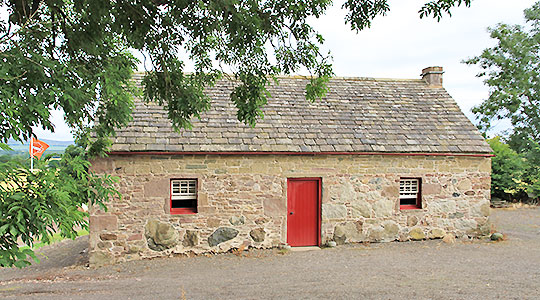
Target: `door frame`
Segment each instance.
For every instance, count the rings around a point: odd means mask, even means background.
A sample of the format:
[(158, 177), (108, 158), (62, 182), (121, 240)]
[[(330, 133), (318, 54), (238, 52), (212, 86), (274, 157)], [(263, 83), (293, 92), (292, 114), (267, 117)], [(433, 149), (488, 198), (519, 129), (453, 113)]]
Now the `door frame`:
[(286, 237), (288, 243), (288, 229), (289, 231), (288, 224), (289, 209), (288, 196), (288, 185), (289, 181), (317, 181), (318, 188), (317, 207), (317, 233), (318, 231), (317, 240), (317, 246), (321, 247), (322, 234), (321, 230), (322, 216), (322, 177), (287, 177), (286, 201), (287, 205), (286, 207), (287, 209), (286, 217), (287, 231)]

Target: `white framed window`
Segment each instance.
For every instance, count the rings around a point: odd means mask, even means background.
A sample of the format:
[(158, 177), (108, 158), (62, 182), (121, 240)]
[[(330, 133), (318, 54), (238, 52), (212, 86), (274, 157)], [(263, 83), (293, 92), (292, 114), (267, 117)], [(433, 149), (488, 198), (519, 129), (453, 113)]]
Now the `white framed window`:
[(172, 214), (193, 213), (197, 213), (197, 179), (172, 179), (170, 183), (170, 210)]
[(400, 181), (399, 191), (400, 209), (417, 209), (421, 208), (421, 178), (401, 178)]

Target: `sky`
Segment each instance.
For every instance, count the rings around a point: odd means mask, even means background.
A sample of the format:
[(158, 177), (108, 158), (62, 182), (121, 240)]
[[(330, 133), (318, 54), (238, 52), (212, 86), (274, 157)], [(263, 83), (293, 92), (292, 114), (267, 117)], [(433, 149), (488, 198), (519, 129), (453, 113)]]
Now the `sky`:
[[(431, 18), (420, 19), (418, 11), (427, 0), (389, 0), (390, 12), (385, 16), (378, 16), (370, 28), (358, 33), (351, 31), (349, 26), (344, 24), (345, 11), (340, 9), (342, 1), (333, 1), (337, 3), (321, 18), (312, 22), (314, 28), (325, 37), (324, 52), (331, 51), (333, 59), (334, 73), (339, 76), (390, 78), (420, 78), (422, 68), (441, 65), (444, 69), (443, 85), (458, 104), (469, 119), (475, 120), (470, 108), (479, 104), (488, 97), (489, 90), (476, 75), (481, 70), (476, 66), (470, 66), (460, 63), (465, 59), (481, 54), (483, 49), (495, 45), (495, 41), (490, 38), (486, 28), (498, 23), (523, 24), (523, 10), (533, 5), (536, 0), (474, 0), (469, 8), (463, 6), (452, 10), (452, 17), (446, 16), (439, 22)], [(55, 126), (55, 134), (36, 128), (35, 133), (42, 138), (58, 140), (71, 140), (72, 136), (68, 128), (63, 122), (62, 112), (55, 111), (51, 117)], [(509, 124), (502, 122), (494, 125), (494, 131), (505, 130)]]

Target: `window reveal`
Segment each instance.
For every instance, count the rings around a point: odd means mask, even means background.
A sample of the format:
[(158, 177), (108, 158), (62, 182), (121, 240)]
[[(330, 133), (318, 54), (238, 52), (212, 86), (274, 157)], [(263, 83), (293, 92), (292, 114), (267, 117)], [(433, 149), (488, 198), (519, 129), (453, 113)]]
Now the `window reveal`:
[(400, 203), (400, 209), (421, 209), (421, 178), (401, 178), (400, 181), (399, 195)]
[(197, 179), (172, 179), (171, 182), (171, 189), (170, 208), (172, 214), (193, 213), (197, 212)]

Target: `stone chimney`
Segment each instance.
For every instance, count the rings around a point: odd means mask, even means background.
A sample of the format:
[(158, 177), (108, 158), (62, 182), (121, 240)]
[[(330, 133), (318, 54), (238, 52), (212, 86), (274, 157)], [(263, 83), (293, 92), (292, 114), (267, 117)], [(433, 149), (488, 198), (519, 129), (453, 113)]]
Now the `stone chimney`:
[(443, 80), (443, 76), (442, 76), (444, 72), (442, 67), (435, 66), (433, 67), (429, 67), (422, 70), (422, 75), (421, 73), (422, 79), (430, 86), (428, 87), (441, 88), (442, 86)]

